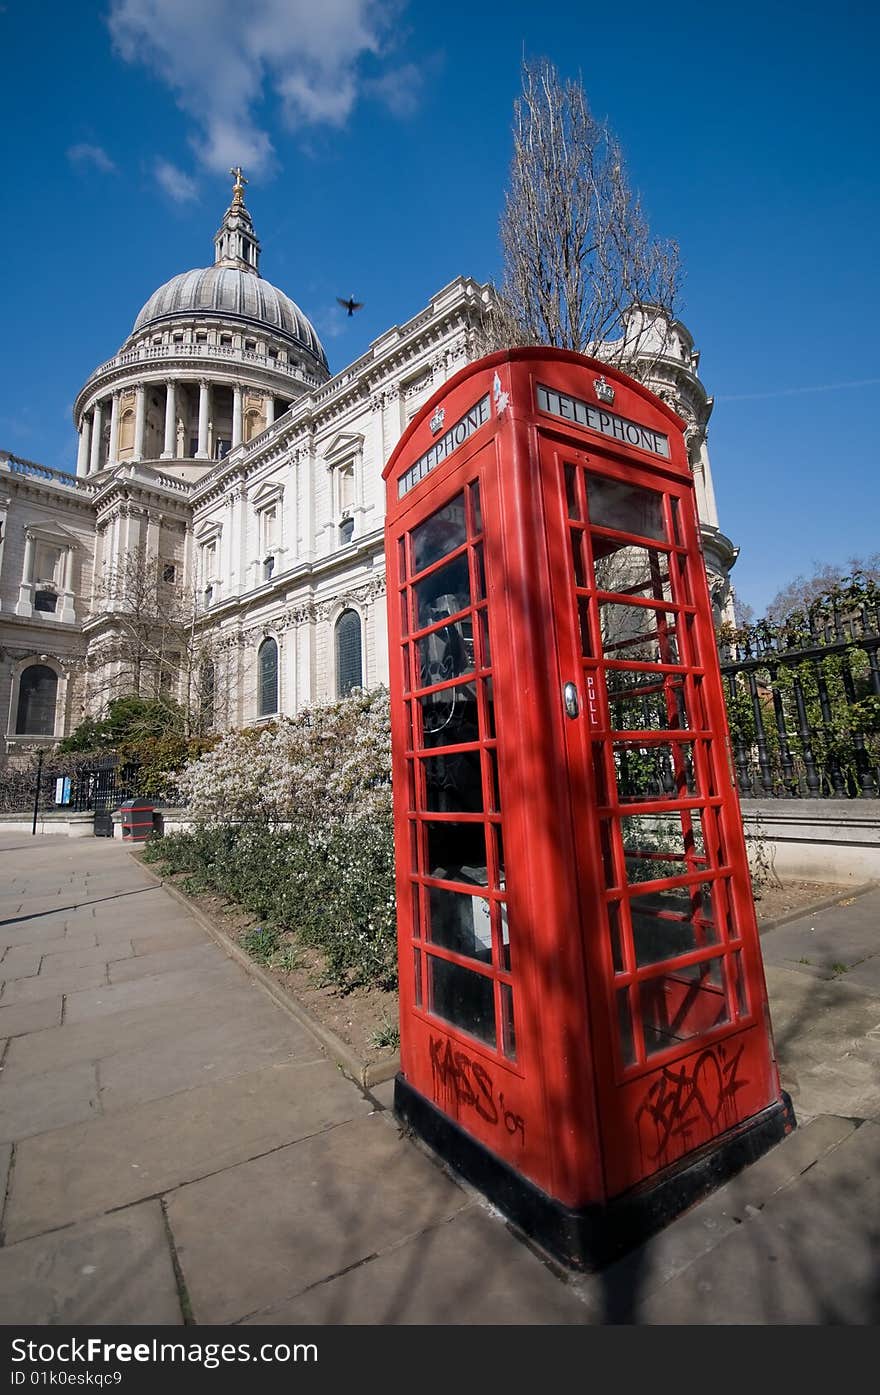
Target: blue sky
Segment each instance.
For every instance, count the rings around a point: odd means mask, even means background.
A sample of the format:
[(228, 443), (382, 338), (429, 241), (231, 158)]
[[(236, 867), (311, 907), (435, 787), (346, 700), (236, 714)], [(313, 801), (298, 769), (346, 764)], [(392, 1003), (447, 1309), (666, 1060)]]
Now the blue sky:
[[(316, 324), (335, 372), (363, 352), (371, 339), (420, 310), (433, 292), (462, 272), (483, 280), (500, 275), (497, 229), (510, 153), (510, 118), (522, 54), (549, 57), (564, 75), (581, 75), (595, 113), (611, 119), (656, 234), (678, 239), (686, 272), (681, 313), (702, 352), (701, 375), (716, 400), (709, 440), (722, 527), (742, 550), (733, 575), (739, 594), (758, 611), (792, 575), (880, 549), (877, 221), (878, 215), (876, 76), (880, 13), (875, 3), (629, 4), (625, 10), (576, 3), (428, 4), (413, 0), (87, 0), (0, 3), (3, 82), (5, 291), (0, 446), (44, 463), (72, 469), (75, 455), (71, 402), (90, 370), (115, 353), (151, 290), (178, 272), (213, 260), (212, 237), (231, 195), (226, 169), (240, 159), (250, 179), (248, 201), (263, 247), (262, 272), (294, 298)], [(361, 298), (366, 308), (350, 320), (335, 305), (336, 294)]]

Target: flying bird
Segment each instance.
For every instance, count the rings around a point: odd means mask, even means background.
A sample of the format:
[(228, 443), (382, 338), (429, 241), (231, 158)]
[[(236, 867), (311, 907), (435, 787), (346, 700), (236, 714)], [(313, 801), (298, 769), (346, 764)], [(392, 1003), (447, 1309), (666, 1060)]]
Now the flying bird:
[(347, 300), (337, 296), (337, 301), (342, 307), (347, 309), (349, 318), (353, 315), (354, 311), (363, 308), (363, 303), (355, 301), (352, 296)]

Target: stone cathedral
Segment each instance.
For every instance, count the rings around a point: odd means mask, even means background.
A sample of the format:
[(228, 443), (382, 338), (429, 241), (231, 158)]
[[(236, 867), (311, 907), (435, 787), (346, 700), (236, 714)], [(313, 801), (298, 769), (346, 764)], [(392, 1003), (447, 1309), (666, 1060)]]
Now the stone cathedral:
[[(215, 641), (208, 689), (212, 723), (218, 727), (257, 724), (351, 690), (387, 682), (382, 469), (414, 412), (450, 377), (480, 353), (481, 327), (492, 289), (462, 276), (440, 290), (407, 323), (389, 328), (357, 361), (333, 375), (314, 327), (290, 297), (261, 276), (261, 249), (244, 196), (246, 180), (236, 169), (232, 201), (214, 238), (214, 264), (175, 275), (148, 298), (118, 352), (94, 370), (74, 400), (74, 423), (79, 438), (76, 475), (0, 451), (0, 762), (52, 744), (131, 685), (113, 647), (122, 614), (134, 608), (130, 578), (152, 574), (176, 608), (191, 606), (193, 629)], [(729, 572), (737, 552), (719, 528), (705, 433), (712, 406), (698, 374), (698, 356), (686, 327), (667, 323), (661, 353), (652, 352), (648, 384), (686, 419), (710, 587), (719, 617), (731, 614)]]

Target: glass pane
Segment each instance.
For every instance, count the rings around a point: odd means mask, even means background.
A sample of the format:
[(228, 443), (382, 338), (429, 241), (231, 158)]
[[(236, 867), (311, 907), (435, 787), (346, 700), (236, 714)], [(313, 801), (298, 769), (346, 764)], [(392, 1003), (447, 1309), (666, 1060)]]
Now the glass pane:
[(341, 698), (363, 683), (361, 620), (356, 612), (347, 609), (339, 618), (336, 629), (337, 667), (337, 692)]
[(661, 495), (633, 485), (600, 477), (587, 475), (588, 507), (591, 521), (594, 525), (629, 533), (655, 540), (665, 540)]
[(623, 1067), (631, 1065), (635, 1060), (635, 1051), (633, 1035), (632, 1020), (629, 1002), (629, 991), (626, 987), (617, 991), (616, 997), (618, 1020), (619, 1043)]
[(482, 684), (485, 707), (486, 729), (485, 735), (486, 739), (494, 739), (496, 735), (494, 698), (494, 683), (491, 677)]
[(429, 696), (419, 699), (422, 722), (423, 744), (426, 748), (468, 743), (479, 739), (475, 684), (469, 683), (438, 690)]
[(575, 584), (577, 587), (586, 588), (588, 583), (583, 551), (584, 531), (577, 529), (572, 529), (570, 534), (573, 560)]
[(604, 819), (600, 821), (600, 841), (604, 875), (606, 884), (609, 888), (616, 885), (616, 876), (614, 870), (610, 825), (608, 821)]
[(435, 943), (456, 953), (490, 963), (492, 958), (491, 920), (489, 903), (486, 899), (430, 886), (428, 890), (429, 904), (429, 938)]
[(470, 588), (466, 553), (436, 570), (414, 587), (418, 628), (423, 628), (436, 623), (465, 609), (470, 605)]
[(676, 970), (641, 984), (641, 1006), (646, 1052), (651, 1056), (676, 1044), (704, 1034), (729, 1021), (729, 1017), (720, 962), (714, 959), (703, 963)]
[(489, 977), (474, 973), (463, 967), (429, 955), (428, 960), (429, 974), (430, 1010), (436, 1015), (494, 1047), (496, 1042), (493, 980)]
[(579, 503), (577, 498), (576, 467), (568, 463), (564, 465), (566, 495), (568, 518), (573, 519), (580, 519)]
[(609, 930), (614, 973), (623, 973), (625, 967), (623, 955), (620, 928), (620, 906), (618, 902), (609, 902), (607, 907), (609, 923)]
[(500, 922), (501, 940), (501, 962), (503, 970), (510, 971), (511, 965), (509, 937), (508, 912), (506, 903), (499, 901), (498, 906)]
[(473, 550), (476, 593), (476, 600), (486, 600), (486, 587), (482, 544), (477, 544)]
[(600, 629), (604, 655), (610, 658), (648, 663), (677, 664), (681, 662), (677, 633), (677, 615), (668, 611), (613, 602), (604, 602), (599, 604)]
[(500, 806), (497, 757), (495, 749), (491, 749), (486, 752), (489, 766), (490, 800), (490, 808), (492, 812), (500, 812)]
[(589, 658), (593, 656), (593, 648), (591, 638), (590, 613), (590, 601), (585, 597), (579, 596), (577, 600), (580, 643), (582, 657)]
[(502, 1048), (505, 1055), (511, 1060), (516, 1060), (516, 1045), (512, 988), (507, 984), (500, 984), (502, 1023)]
[(686, 729), (699, 723), (689, 721), (685, 693), (684, 677), (679, 674), (667, 674), (636, 669), (616, 668), (606, 670), (606, 681), (612, 730), (624, 731)]
[(625, 815), (620, 818), (627, 880), (630, 884), (680, 876), (706, 867), (699, 811), (690, 811), (691, 832), (685, 829), (686, 816), (679, 812), (651, 815)]
[(697, 794), (697, 784), (691, 747), (683, 743), (663, 743), (643, 746), (633, 742), (617, 742), (612, 745), (618, 800), (622, 803), (693, 797)]
[(278, 651), (275, 639), (265, 639), (258, 652), (259, 673), (258, 716), (273, 715), (278, 709)]
[(427, 824), (428, 875), (437, 879), (483, 885), (488, 885), (485, 830), (482, 822), (455, 823)]
[(466, 539), (464, 495), (460, 494), (452, 501), (413, 530), (411, 537), (414, 572), (419, 572), (462, 545)]
[(16, 733), (24, 735), (54, 735), (57, 688), (57, 675), (48, 666), (36, 664), (25, 669), (20, 677), (16, 727)]
[(652, 549), (598, 537), (593, 537), (593, 551), (595, 582), (598, 589), (638, 598), (670, 601), (674, 599), (670, 582), (668, 554)]
[(418, 642), (419, 686), (426, 687), (445, 682), (474, 670), (474, 650), (471, 618), (469, 616), (455, 624), (447, 625), (432, 632)]
[(496, 858), (498, 871), (495, 885), (497, 890), (505, 890), (506, 884), (502, 828), (500, 824), (493, 824), (496, 852)]
[(426, 809), (441, 812), (481, 812), (483, 807), (481, 763), (479, 750), (457, 753), (427, 759), (424, 763), (426, 787)]
[(474, 531), (477, 535), (483, 531), (483, 524), (481, 506), (480, 486), (478, 482), (474, 481), (470, 487), (470, 491)]
[(421, 907), (420, 903), (421, 895), (420, 886), (417, 884), (412, 884), (411, 889), (412, 931), (414, 937), (421, 938)]
[(486, 609), (478, 611), (481, 646), (481, 663), (482, 667), (487, 668), (491, 667), (491, 651), (488, 620), (488, 613)]
[(660, 892), (635, 895), (630, 899), (633, 939), (637, 965), (642, 966), (683, 955), (719, 942), (720, 938), (713, 906), (711, 884), (678, 889), (677, 909), (671, 909), (666, 893)]
[(729, 957), (733, 982), (733, 988), (736, 1005), (737, 1017), (742, 1018), (748, 1016), (748, 1004), (741, 952), (737, 951)]
[(416, 1007), (421, 1007), (423, 999), (422, 990), (421, 961), (421, 951), (418, 949), (414, 949), (414, 999)]

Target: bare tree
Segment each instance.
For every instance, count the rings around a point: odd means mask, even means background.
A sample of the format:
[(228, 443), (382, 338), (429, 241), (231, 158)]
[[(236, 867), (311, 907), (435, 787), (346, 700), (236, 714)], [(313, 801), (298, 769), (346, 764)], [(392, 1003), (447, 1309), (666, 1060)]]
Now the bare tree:
[(590, 353), (633, 371), (635, 356), (662, 354), (670, 321), (675, 316), (680, 280), (677, 245), (652, 239), (639, 198), (629, 187), (621, 149), (606, 123), (594, 118), (580, 82), (562, 82), (555, 68), (546, 60), (522, 64), (522, 96), (515, 102), (513, 129), (514, 151), (501, 226), (504, 272), (498, 302), (489, 313), (487, 332), (492, 348), (539, 343)]
[[(94, 708), (116, 697), (133, 696), (172, 703), (179, 707), (184, 735), (201, 735), (215, 724), (219, 690), (217, 670), (223, 646), (201, 612), (197, 594), (179, 582), (177, 568), (136, 550), (122, 554), (96, 589), (91, 622), (88, 693), (89, 704)], [(223, 691), (228, 698), (229, 682), (224, 680)]]

